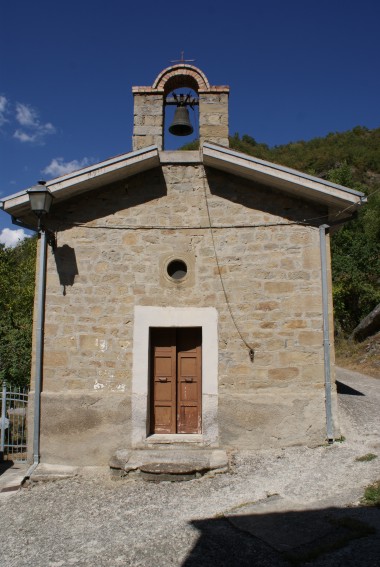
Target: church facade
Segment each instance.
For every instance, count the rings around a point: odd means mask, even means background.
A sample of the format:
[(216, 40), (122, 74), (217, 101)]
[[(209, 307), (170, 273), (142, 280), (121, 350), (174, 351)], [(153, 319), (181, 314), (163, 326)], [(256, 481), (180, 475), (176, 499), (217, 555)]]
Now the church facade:
[[(254, 449), (299, 444), (316, 445), (339, 435), (333, 364), (333, 336), (329, 249), (329, 222), (348, 207), (360, 207), (363, 196), (358, 192), (231, 150), (228, 146), (228, 86), (211, 87), (203, 71), (182, 62), (161, 72), (151, 87), (134, 87), (134, 122), (133, 151), (47, 182), (55, 202), (45, 222), (56, 235), (56, 248), (48, 256), (40, 430), (40, 460), (46, 463), (81, 465), (105, 465), (118, 449), (137, 450), (188, 448)], [(170, 93), (180, 88), (194, 91), (199, 107), (199, 151), (164, 151), (165, 104)], [(17, 218), (31, 221), (26, 192), (4, 199), (3, 208)]]

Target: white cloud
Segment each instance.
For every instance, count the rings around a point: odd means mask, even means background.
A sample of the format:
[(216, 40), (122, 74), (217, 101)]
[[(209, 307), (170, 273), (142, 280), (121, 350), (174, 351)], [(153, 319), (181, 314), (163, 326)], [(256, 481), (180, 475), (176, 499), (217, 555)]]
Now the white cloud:
[(13, 137), (17, 139), (22, 142), (33, 142), (37, 141), (37, 133), (27, 134), (27, 133), (19, 129), (14, 132)]
[(15, 103), (16, 112), (15, 119), (24, 129), (17, 129), (12, 136), (22, 142), (39, 143), (43, 143), (43, 140), (46, 135), (51, 134), (55, 132), (55, 128), (52, 123), (48, 122), (44, 124), (40, 122), (37, 111), (29, 105), (21, 103)]
[(4, 124), (4, 123), (8, 121), (5, 116), (7, 112), (7, 109), (8, 101), (6, 97), (2, 95), (0, 95), (0, 126)]
[(20, 242), (25, 239), (29, 237), (22, 228), (20, 229), (12, 230), (4, 227), (0, 234), (0, 243), (5, 245), (6, 248), (11, 248), (16, 246)]
[(43, 144), (46, 136), (55, 133), (56, 129), (51, 122), (41, 122), (38, 111), (29, 104), (18, 102), (14, 103), (8, 99), (5, 95), (0, 95), (0, 128), (5, 127), (8, 122), (7, 131), (13, 130), (13, 137), (22, 143)]
[(49, 122), (45, 124), (40, 126), (40, 129), (44, 134), (53, 133), (55, 132), (55, 127)]
[(8, 101), (7, 100), (5, 96), (1, 95), (0, 96), (0, 112), (4, 112)]
[(53, 177), (58, 177), (87, 166), (94, 161), (86, 157), (81, 160), (73, 160), (69, 162), (65, 162), (63, 157), (58, 157), (52, 159), (51, 163), (42, 170), (42, 173), (49, 175)]
[(16, 119), (20, 125), (30, 127), (39, 127), (38, 115), (35, 109), (25, 104), (20, 103), (16, 103)]

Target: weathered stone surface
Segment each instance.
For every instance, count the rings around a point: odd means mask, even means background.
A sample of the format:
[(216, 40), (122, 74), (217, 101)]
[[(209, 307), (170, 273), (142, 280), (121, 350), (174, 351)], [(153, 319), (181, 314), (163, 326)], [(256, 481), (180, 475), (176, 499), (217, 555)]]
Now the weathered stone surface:
[(126, 464), (128, 461), (131, 455), (131, 450), (122, 449), (117, 451), (116, 452), (111, 458), (109, 462), (109, 464), (110, 468), (117, 469), (124, 469)]
[(79, 468), (74, 466), (67, 465), (63, 465), (49, 464), (43, 463), (38, 465), (38, 466), (32, 474), (31, 479), (34, 482), (45, 482), (52, 481), (63, 480), (77, 476), (79, 473)]
[[(122, 392), (114, 392), (101, 390), (89, 392), (78, 391), (46, 392), (42, 393), (41, 436), (41, 462), (63, 465), (83, 466), (96, 465), (103, 466), (107, 465), (111, 456), (121, 446), (128, 446), (130, 442), (130, 425), (131, 419), (130, 400), (129, 396)], [(33, 447), (32, 440), (29, 446)]]
[[(314, 446), (320, 444), (325, 438), (325, 414), (323, 390), (323, 382), (315, 392), (311, 389), (307, 392), (302, 385), (302, 391), (295, 395), (292, 383), (284, 379), (275, 381), (278, 388), (273, 387), (273, 381), (268, 382), (266, 388), (250, 394), (221, 394), (219, 404), (220, 435), (222, 446), (233, 448), (238, 447), (242, 449), (259, 449), (289, 445), (305, 445)], [(298, 379), (294, 387), (301, 389)]]
[[(178, 447), (155, 450), (149, 449), (146, 450), (123, 451), (123, 455), (128, 454), (128, 458), (123, 467), (124, 471), (128, 473), (135, 471), (140, 471), (154, 475), (194, 475), (198, 473), (203, 474), (208, 471), (225, 471), (228, 467), (228, 458), (225, 450), (213, 450)], [(123, 459), (120, 459), (121, 453), (117, 451), (111, 459), (110, 463), (117, 464), (122, 463)], [(110, 465), (113, 468), (120, 468), (115, 466)]]
[(202, 467), (201, 469), (194, 463), (166, 463), (161, 462), (157, 463), (149, 463), (140, 467), (140, 471), (144, 472), (158, 475), (162, 474), (181, 475), (190, 475), (204, 470)]
[[(322, 314), (318, 228), (295, 225), (296, 221), (322, 215), (325, 209), (247, 181), (192, 163), (166, 163), (161, 167), (97, 190), (77, 197), (72, 208), (56, 203), (50, 221), (60, 227), (64, 217), (66, 229), (58, 233), (59, 245), (74, 249), (77, 274), (63, 296), (54, 256), (49, 256), (46, 302), (46, 324), (52, 333), (46, 333), (42, 418), (41, 422), (42, 458), (47, 462), (79, 464), (106, 464), (119, 447), (131, 448), (131, 400), (134, 306), (187, 307), (214, 307), (218, 314), (218, 391), (211, 409), (206, 406), (205, 420), (215, 423), (213, 442), (235, 447), (276, 446), (295, 443), (318, 443), (324, 440), (323, 346), (321, 338)], [(188, 259), (190, 276), (179, 286), (172, 282), (165, 272), (165, 260), (173, 254)], [(239, 333), (254, 350), (253, 363)], [(213, 226), (225, 227), (210, 232), (206, 198)], [(141, 408), (146, 409), (149, 404), (145, 396), (141, 401)], [(264, 401), (256, 396), (263, 392), (269, 393)], [(316, 254), (311, 263), (307, 249)], [(228, 304), (221, 284), (220, 273), (228, 300)], [(145, 424), (140, 435), (147, 436)], [(245, 228), (231, 228), (231, 223)]]

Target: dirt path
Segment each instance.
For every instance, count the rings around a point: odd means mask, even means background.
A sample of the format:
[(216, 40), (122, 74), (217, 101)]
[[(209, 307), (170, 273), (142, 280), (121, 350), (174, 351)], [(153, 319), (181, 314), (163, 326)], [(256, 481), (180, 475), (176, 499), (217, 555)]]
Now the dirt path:
[[(380, 381), (338, 369), (340, 388), (340, 417), (346, 439), (343, 443), (313, 448), (302, 447), (241, 453), (234, 456), (232, 473), (181, 483), (152, 484), (141, 481), (111, 481), (107, 474), (39, 485), (19, 492), (10, 499), (0, 500), (0, 564), (5, 567), (127, 566), (156, 567), (235, 567), (279, 567), (289, 564), (268, 541), (239, 529), (227, 518), (241, 508), (276, 494), (302, 508), (296, 518), (299, 526), (309, 523), (312, 527), (326, 516), (326, 512), (359, 500), (366, 485), (380, 478), (380, 448), (378, 411), (380, 396)], [(313, 565), (321, 567), (379, 566), (380, 539), (376, 535), (355, 541), (337, 553), (319, 558)], [(360, 462), (355, 459), (369, 452), (378, 454), (379, 458), (369, 462)], [(283, 510), (280, 526), (295, 517)], [(317, 502), (320, 510), (319, 519), (309, 513)], [(264, 514), (263, 521), (270, 521), (270, 515)]]
[(338, 384), (340, 417), (341, 428), (343, 435), (357, 441), (364, 439), (369, 442), (372, 440), (376, 447), (380, 448), (380, 380), (356, 372), (341, 368), (337, 368), (336, 376)]

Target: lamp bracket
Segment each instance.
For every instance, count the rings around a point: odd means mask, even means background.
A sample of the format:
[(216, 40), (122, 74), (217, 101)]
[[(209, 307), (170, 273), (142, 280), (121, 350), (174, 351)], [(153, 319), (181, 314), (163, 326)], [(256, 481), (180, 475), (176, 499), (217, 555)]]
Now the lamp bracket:
[(41, 226), (37, 229), (27, 224), (13, 216), (11, 216), (12, 224), (13, 224), (34, 232), (38, 234), (38, 238), (40, 236), (40, 232), (43, 231), (46, 233), (47, 239), (48, 244), (51, 246), (53, 251), (55, 250), (56, 246), (56, 238), (54, 232), (42, 226)]

